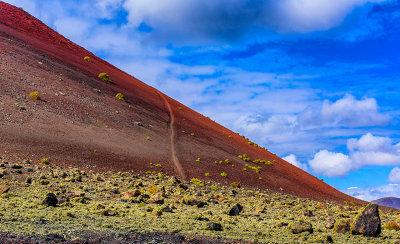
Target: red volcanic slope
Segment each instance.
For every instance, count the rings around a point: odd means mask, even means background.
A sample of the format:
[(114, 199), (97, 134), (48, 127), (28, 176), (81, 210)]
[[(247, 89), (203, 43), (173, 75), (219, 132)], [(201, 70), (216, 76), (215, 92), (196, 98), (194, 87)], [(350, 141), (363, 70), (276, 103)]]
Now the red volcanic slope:
[[(99, 58), (55, 32), (40, 21), (22, 10), (6, 3), (0, 2), (0, 114), (0, 150), (9, 152), (9, 157), (26, 158), (37, 160), (46, 156), (56, 163), (101, 170), (133, 170), (139, 172), (160, 170), (188, 179), (195, 177), (205, 180), (212, 180), (227, 184), (235, 181), (252, 188), (266, 189), (319, 200), (341, 202), (345, 201), (362, 202), (342, 193), (264, 149), (249, 145), (247, 140), (140, 81)], [(260, 159), (273, 162), (270, 166), (249, 162), (245, 162), (237, 156), (245, 153), (252, 159)], [(113, 81), (113, 85), (96, 78), (102, 72), (108, 73)], [(39, 101), (31, 99), (26, 95), (37, 90), (43, 99)], [(126, 104), (114, 97), (117, 92), (123, 93), (127, 100)], [(245, 164), (262, 167), (259, 173), (247, 168)], [(84, 56), (91, 56), (91, 62), (85, 61)], [(160, 163), (162, 167), (155, 167), (155, 163)], [(228, 177), (220, 176), (223, 171)], [(205, 173), (211, 174), (206, 178)]]

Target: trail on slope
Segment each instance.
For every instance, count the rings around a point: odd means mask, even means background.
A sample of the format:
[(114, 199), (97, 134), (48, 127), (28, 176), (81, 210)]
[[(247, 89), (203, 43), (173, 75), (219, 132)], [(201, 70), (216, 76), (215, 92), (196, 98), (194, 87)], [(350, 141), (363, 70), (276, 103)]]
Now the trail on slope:
[(172, 109), (170, 104), (167, 100), (165, 96), (161, 92), (157, 91), (158, 95), (163, 99), (166, 106), (169, 112), (170, 121), (169, 125), (170, 135), (171, 155), (172, 160), (177, 170), (179, 175), (181, 176), (184, 181), (186, 178), (182, 165), (180, 163), (178, 158), (176, 154), (175, 143), (175, 131), (174, 127), (175, 117)]

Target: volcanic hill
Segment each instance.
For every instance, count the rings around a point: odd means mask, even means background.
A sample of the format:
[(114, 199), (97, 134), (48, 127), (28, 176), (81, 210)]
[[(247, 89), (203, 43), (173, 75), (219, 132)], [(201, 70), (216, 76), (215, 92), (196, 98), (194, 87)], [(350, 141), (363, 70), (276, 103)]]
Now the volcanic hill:
[[(313, 176), (224, 127), (122, 71), (60, 35), (40, 21), (21, 9), (0, 1), (0, 151), (17, 160), (28, 159), (37, 163), (43, 158), (49, 159), (52, 164), (77, 167), (82, 169), (103, 172), (111, 170), (115, 172), (132, 171), (138, 173), (162, 171), (164, 173), (177, 176), (184, 180), (194, 178), (221, 183), (227, 185), (236, 182), (243, 186), (274, 191), (315, 200), (340, 202), (347, 201), (361, 203), (363, 202), (342, 193)], [(107, 73), (112, 82), (99, 78), (100, 73)], [(35, 91), (40, 99), (28, 96)], [(119, 92), (124, 96), (119, 99), (115, 98)]]

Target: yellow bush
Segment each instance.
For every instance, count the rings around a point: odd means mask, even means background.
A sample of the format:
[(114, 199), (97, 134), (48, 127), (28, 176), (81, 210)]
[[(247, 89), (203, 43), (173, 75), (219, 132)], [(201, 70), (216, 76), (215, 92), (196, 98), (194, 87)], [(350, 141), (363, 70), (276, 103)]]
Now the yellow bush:
[(39, 95), (38, 91), (34, 91), (36, 92), (32, 92), (29, 94), (29, 98), (30, 97), (36, 100), (40, 100), (41, 99)]
[(398, 231), (400, 230), (400, 226), (395, 222), (388, 222), (390, 223), (386, 223), (384, 226), (385, 229)]
[(85, 60), (89, 62), (91, 61), (91, 58), (88, 56), (84, 57), (84, 61)]
[(111, 82), (110, 76), (106, 73), (101, 73), (98, 75), (98, 79), (99, 78), (107, 82), (108, 82), (112, 83)]
[(125, 101), (125, 98), (123, 94), (121, 93), (117, 93), (115, 96), (116, 98), (120, 100)]
[(42, 164), (49, 165), (50, 163), (48, 159), (46, 158), (42, 158), (40, 161)]

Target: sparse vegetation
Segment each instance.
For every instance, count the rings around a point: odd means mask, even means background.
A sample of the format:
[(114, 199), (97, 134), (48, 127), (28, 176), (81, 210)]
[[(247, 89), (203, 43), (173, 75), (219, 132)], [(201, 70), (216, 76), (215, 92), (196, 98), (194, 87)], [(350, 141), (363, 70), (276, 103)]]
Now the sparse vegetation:
[[(229, 238), (246, 242), (275, 243), (325, 243), (327, 234), (337, 243), (395, 243), (400, 241), (400, 234), (396, 220), (399, 216), (398, 212), (382, 212), (381, 219), (384, 227), (381, 236), (374, 238), (368, 238), (361, 235), (353, 235), (349, 232), (338, 233), (348, 227), (347, 223), (357, 216), (358, 205), (351, 206), (354, 211), (329, 202), (321, 203), (278, 193), (263, 191), (253, 191), (243, 187), (238, 188), (240, 182), (232, 182), (230, 186), (224, 186), (211, 182), (207, 183), (195, 177), (188, 182), (176, 183), (175, 179), (154, 171), (148, 171), (146, 176), (137, 175), (131, 172), (101, 173), (87, 172), (74, 168), (59, 168), (52, 165), (46, 166), (17, 163), (2, 166), (3, 172), (12, 172), (12, 165), (21, 165), (21, 174), (5, 173), (1, 179), (7, 191), (1, 195), (0, 208), (0, 227), (3, 231), (23, 236), (33, 234), (44, 236), (55, 233), (63, 234), (67, 240), (84, 238), (86, 231), (104, 232), (113, 235), (129, 235), (131, 230), (140, 226), (140, 232), (177, 232), (181, 235), (204, 235), (221, 238)], [(335, 219), (338, 224), (335, 230), (326, 227), (327, 216)], [(299, 214), (310, 208), (315, 210), (312, 218)], [(208, 222), (220, 224), (222, 228), (206, 230)], [(234, 214), (237, 204), (243, 208), (238, 215), (231, 216), (227, 213)]]
[(385, 229), (389, 230), (393, 230), (398, 231), (400, 230), (400, 226), (395, 222), (388, 222), (390, 223), (386, 223), (384, 226)]
[(84, 59), (86, 61), (91, 62), (91, 58), (89, 56), (85, 56)]
[(39, 161), (43, 164), (46, 165), (50, 165), (50, 161), (46, 158), (43, 158)]
[(40, 96), (38, 91), (34, 91), (36, 92), (32, 92), (29, 94), (29, 98), (30, 97), (36, 100), (41, 100)]
[(117, 93), (115, 96), (116, 98), (122, 101), (126, 101), (125, 98), (125, 96), (121, 93)]
[(222, 177), (227, 177), (227, 173), (223, 172), (220, 174)]
[(111, 77), (106, 73), (100, 73), (98, 76), (98, 78), (102, 79), (102, 80), (110, 83), (113, 81), (109, 78)]

